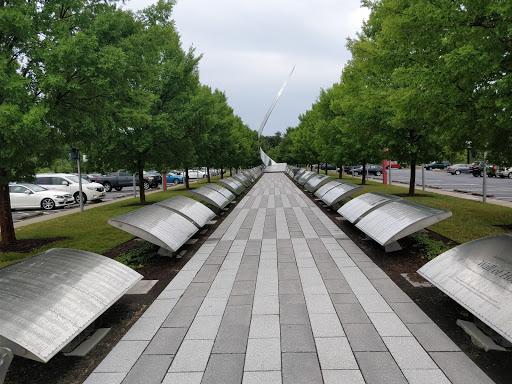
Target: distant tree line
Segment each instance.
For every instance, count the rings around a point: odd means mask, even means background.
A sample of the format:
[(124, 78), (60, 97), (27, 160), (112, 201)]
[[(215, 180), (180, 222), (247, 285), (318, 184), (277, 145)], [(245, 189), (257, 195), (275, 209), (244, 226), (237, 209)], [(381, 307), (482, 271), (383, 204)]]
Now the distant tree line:
[[(225, 94), (200, 83), (198, 65), (200, 58), (193, 49), (183, 50), (171, 16), (175, 1), (160, 1), (137, 13), (118, 8), (115, 1), (105, 0), (29, 1), (0, 1), (0, 144), (0, 227), (3, 244), (12, 244), (16, 241), (12, 222), (8, 184), (34, 175), (37, 169), (49, 166), (62, 157), (62, 148), (74, 146), (89, 158), (88, 168), (111, 169), (125, 168), (142, 176), (143, 170), (150, 168), (160, 170), (200, 166), (226, 168), (259, 165), (257, 132), (250, 130), (228, 105)], [(141, 202), (145, 192), (141, 186)]]
[(488, 160), (496, 164), (512, 164), (512, 41), (510, 34), (512, 7), (511, 2), (490, 0), (474, 1), (444, 0), (363, 0), (362, 4), (372, 12), (355, 39), (348, 39), (347, 46), (353, 57), (344, 68), (339, 82), (322, 91), (310, 110), (301, 115), (297, 126), (288, 128), (279, 145), (267, 153), (276, 161), (301, 164), (329, 163), (338, 165), (376, 163), (384, 159), (398, 160), (411, 166), (409, 193), (414, 194), (415, 166), (422, 163), (453, 158), (463, 159), (468, 148), (482, 160), (484, 152), (488, 152)]

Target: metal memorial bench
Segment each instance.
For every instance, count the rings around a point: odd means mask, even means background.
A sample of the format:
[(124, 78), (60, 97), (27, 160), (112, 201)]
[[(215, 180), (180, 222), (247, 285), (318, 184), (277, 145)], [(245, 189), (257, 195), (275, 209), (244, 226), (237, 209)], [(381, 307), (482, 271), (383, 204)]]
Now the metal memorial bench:
[(189, 190), (189, 193), (194, 196), (198, 197), (199, 199), (208, 203), (216, 207), (219, 211), (224, 209), (230, 202), (228, 198), (219, 192), (213, 189), (203, 186), (198, 188)]
[(150, 242), (161, 247), (160, 254), (171, 256), (199, 230), (191, 221), (180, 214), (169, 210), (161, 205), (154, 204), (150, 206), (144, 207), (108, 220), (109, 224)]
[(220, 193), (224, 196), (230, 201), (228, 202), (232, 202), (236, 197), (232, 192), (225, 188), (216, 184), (205, 184), (204, 187), (212, 189)]
[(402, 249), (397, 241), (402, 238), (447, 218), (451, 216), (452, 212), (405, 200), (397, 200), (383, 205), (375, 209), (359, 220), (356, 226), (368, 236), (384, 247), (387, 252)]
[[(332, 188), (327, 187), (332, 183), (325, 184), (324, 186), (328, 190), (321, 196), (321, 200), (328, 206), (336, 210), (340, 207), (336, 207), (340, 201), (349, 196), (357, 192), (363, 188), (361, 185), (358, 185), (347, 182), (339, 182), (339, 181), (332, 184)], [(320, 195), (320, 191), (323, 187), (317, 191)]]
[(332, 180), (330, 176), (317, 174), (310, 179), (308, 181), (304, 186), (310, 193), (313, 193), (322, 186)]
[(200, 229), (216, 216), (214, 212), (203, 204), (190, 198), (183, 196), (178, 196), (159, 202), (155, 203), (155, 205), (162, 206), (185, 217), (187, 219)]
[(355, 224), (363, 217), (367, 214), (383, 205), (396, 200), (402, 200), (402, 198), (398, 196), (379, 192), (371, 192), (359, 196), (344, 204), (337, 212), (353, 224)]
[(232, 177), (239, 181), (242, 185), (247, 188), (248, 187), (252, 184), (252, 181), (245, 175), (241, 173), (237, 173), (239, 174), (234, 174)]
[(512, 297), (512, 234), (502, 234), (478, 239), (458, 246), (447, 251), (430, 261), (418, 270), (419, 274), (432, 283), (475, 316), (475, 324), (457, 319), (458, 324), (479, 341), (481, 347), (486, 350), (495, 349), (504, 351), (506, 347), (510, 348), (512, 341), (512, 306), (510, 305)]
[(252, 184), (256, 179), (256, 178), (254, 174), (248, 170), (244, 171), (241, 173), (248, 178), (251, 182)]
[[(0, 269), (0, 360), (0, 383), (3, 383), (10, 363), (14, 355), (46, 363), (60, 351), (74, 348), (78, 341), (85, 339), (84, 332), (93, 330), (93, 322), (143, 277), (128, 267), (110, 258), (89, 252), (73, 249), (54, 248)], [(91, 338), (85, 341), (86, 347), (82, 345), (77, 347), (85, 350), (84, 354), (91, 349), (101, 340), (96, 337), (97, 331)]]
[(318, 189), (317, 190), (313, 195), (320, 199), (331, 189), (335, 187), (339, 184), (344, 183), (344, 181), (340, 180), (334, 180), (325, 184)]
[(231, 178), (221, 179), (219, 180), (220, 184), (221, 184), (231, 191), (237, 195), (240, 195), (245, 189), (245, 188), (239, 181), (235, 179), (230, 177)]
[(302, 186), (304, 186), (310, 179), (316, 175), (316, 172), (310, 171), (306, 171), (306, 172), (302, 174), (300, 178), (298, 178), (297, 183)]
[(302, 168), (300, 169), (294, 174), (293, 179), (296, 181), (298, 181), (302, 175), (306, 172), (307, 172), (307, 170)]

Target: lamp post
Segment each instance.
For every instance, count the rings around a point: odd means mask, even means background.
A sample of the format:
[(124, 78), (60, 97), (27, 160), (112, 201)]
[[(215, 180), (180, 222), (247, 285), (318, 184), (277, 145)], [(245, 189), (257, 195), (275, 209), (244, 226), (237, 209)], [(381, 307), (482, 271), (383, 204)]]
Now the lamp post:
[(466, 141), (465, 143), (467, 147), (467, 164), (471, 163), (470, 162), (470, 150), (472, 147), (471, 148), (472, 141)]

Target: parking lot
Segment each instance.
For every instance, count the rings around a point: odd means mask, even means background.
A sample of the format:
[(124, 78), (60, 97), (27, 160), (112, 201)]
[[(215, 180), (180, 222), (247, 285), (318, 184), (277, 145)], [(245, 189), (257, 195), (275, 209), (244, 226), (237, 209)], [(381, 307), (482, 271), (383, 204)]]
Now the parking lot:
[[(425, 180), (425, 186), (430, 187), (439, 188), (448, 191), (464, 191), (468, 193), (477, 193), (481, 194), (483, 190), (483, 178), (479, 177), (475, 177), (471, 174), (452, 175), (443, 170), (432, 170), (428, 171), (424, 170)], [(487, 177), (487, 194), (492, 194), (497, 199), (507, 201), (512, 201), (512, 179), (505, 178)], [(409, 183), (410, 175), (410, 169), (397, 169), (393, 168), (391, 172), (391, 176), (392, 182)], [(416, 185), (422, 185), (422, 172), (421, 168), (416, 168)], [(370, 175), (370, 179), (375, 179), (382, 180), (382, 176), (376, 177)], [(475, 200), (480, 200), (482, 196), (473, 196)]]

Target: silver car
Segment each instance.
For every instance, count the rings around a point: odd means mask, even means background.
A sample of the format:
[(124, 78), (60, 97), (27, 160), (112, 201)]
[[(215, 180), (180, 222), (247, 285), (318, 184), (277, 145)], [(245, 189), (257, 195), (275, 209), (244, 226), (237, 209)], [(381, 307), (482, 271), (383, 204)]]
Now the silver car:
[(471, 171), (471, 166), (468, 164), (455, 164), (447, 167), (446, 170), (447, 173), (451, 173), (453, 175), (459, 175), (462, 173), (468, 173), (468, 175)]

